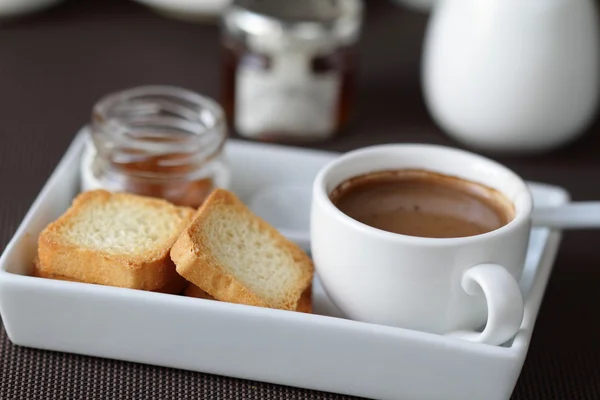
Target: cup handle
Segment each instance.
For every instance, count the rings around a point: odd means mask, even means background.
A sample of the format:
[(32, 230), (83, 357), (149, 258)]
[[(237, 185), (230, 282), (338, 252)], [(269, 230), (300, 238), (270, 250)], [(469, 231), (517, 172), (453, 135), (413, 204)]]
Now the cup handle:
[(446, 335), (469, 341), (484, 343), (492, 345), (500, 345), (511, 339), (519, 330), (523, 319), (524, 307), (522, 295), (517, 281), (504, 267), (494, 264), (480, 264), (469, 269), (463, 273), (461, 284), (467, 294), (474, 295), (478, 292), (478, 286), (482, 289), (487, 302), (488, 318), (485, 328), (483, 332), (463, 331), (450, 332)]

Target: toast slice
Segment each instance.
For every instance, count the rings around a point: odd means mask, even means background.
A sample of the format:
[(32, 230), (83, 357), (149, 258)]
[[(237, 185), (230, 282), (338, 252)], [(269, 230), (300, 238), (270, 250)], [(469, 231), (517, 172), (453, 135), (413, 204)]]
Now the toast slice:
[(175, 268), (169, 256), (170, 248), (184, 228), (190, 223), (195, 211), (191, 208), (177, 207), (164, 200), (123, 193), (113, 193), (103, 190), (95, 190), (82, 193), (74, 199), (71, 207), (60, 217), (44, 229), (38, 238), (39, 274), (56, 276), (82, 282), (152, 291), (159, 290), (178, 278)]
[(204, 291), (197, 286), (190, 282), (188, 282), (188, 283), (184, 290), (184, 296), (199, 298), (210, 300), (216, 300), (215, 298)]
[(304, 290), (298, 302), (297, 306), (296, 311), (304, 313), (309, 313), (309, 314), (313, 312), (312, 301), (312, 284)]
[[(298, 302), (296, 310), (298, 312), (308, 313), (312, 313), (312, 285), (310, 285), (302, 294)], [(184, 291), (185, 296), (205, 299), (212, 300), (216, 300), (216, 299), (192, 283), (188, 283)]]
[(218, 300), (250, 305), (288, 310), (296, 310), (301, 295), (312, 282), (314, 271), (313, 262), (302, 249), (284, 237), (275, 229), (254, 214), (231, 192), (217, 188), (205, 201), (197, 212), (193, 221), (183, 232), (171, 250), (171, 257), (175, 264), (179, 274)]
[[(182, 293), (187, 284), (187, 282), (184, 278), (177, 274), (170, 282), (169, 281), (166, 285), (155, 290), (153, 292), (178, 295)], [(67, 281), (85, 283), (72, 278), (41, 271), (39, 265), (39, 260), (37, 257), (34, 261), (34, 269), (33, 276), (41, 278)]]

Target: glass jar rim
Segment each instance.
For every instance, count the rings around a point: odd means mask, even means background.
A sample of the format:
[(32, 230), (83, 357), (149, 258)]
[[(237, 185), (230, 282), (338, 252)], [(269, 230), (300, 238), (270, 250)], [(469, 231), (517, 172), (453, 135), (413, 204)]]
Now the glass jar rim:
[[(96, 149), (100, 156), (118, 162), (134, 162), (146, 160), (149, 156), (177, 154), (181, 157), (170, 161), (188, 165), (202, 165), (219, 154), (227, 137), (226, 123), (223, 110), (217, 102), (190, 90), (174, 86), (162, 85), (149, 85), (136, 87), (104, 95), (95, 104), (92, 111), (92, 136)], [(166, 131), (178, 132), (177, 140), (162, 140)], [(148, 171), (145, 175), (158, 176), (155, 172)], [(136, 136), (135, 132), (140, 132), (149, 136)], [(152, 136), (157, 132), (162, 132), (163, 136)], [(124, 149), (137, 151), (120, 151)]]
[(108, 111), (115, 105), (141, 97), (150, 96), (162, 96), (183, 99), (196, 104), (212, 113), (215, 118), (215, 126), (224, 122), (224, 113), (220, 105), (215, 101), (209, 98), (187, 89), (175, 86), (163, 85), (146, 85), (127, 89), (120, 91), (107, 94), (101, 97), (96, 103), (93, 108), (93, 115), (105, 118)]
[(288, 19), (273, 12), (262, 10), (259, 3), (248, 0), (234, 0), (225, 13), (222, 20), (224, 26), (230, 33), (239, 35), (252, 37), (256, 40), (272, 42), (286, 42), (292, 40), (302, 43), (320, 42), (332, 40), (341, 44), (354, 42), (360, 30), (363, 7), (362, 0), (339, 0), (333, 4), (336, 12), (326, 17), (321, 18)]

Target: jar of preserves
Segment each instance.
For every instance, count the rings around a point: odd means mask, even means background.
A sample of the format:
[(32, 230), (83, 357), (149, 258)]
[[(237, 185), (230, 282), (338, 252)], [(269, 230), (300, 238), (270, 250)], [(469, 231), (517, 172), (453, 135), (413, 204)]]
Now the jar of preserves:
[(99, 100), (93, 108), (88, 151), (83, 160), (82, 181), (84, 190), (103, 188), (110, 191), (131, 193), (164, 199), (181, 206), (199, 207), (214, 188), (229, 186), (229, 171), (222, 154), (227, 135), (226, 123), (222, 109), (216, 102), (191, 91), (169, 86), (145, 86), (107, 95)]
[(269, 141), (290, 142), (308, 142), (328, 139), (341, 130), (350, 120), (354, 99), (354, 82), (356, 75), (356, 44), (361, 30), (363, 5), (361, 0), (235, 0), (223, 16), (223, 101), (228, 121), (238, 134), (247, 138)]

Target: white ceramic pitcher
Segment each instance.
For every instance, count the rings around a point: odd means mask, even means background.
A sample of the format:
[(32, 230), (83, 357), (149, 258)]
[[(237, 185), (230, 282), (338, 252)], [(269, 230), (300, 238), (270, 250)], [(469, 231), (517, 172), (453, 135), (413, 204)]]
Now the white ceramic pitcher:
[(600, 46), (597, 9), (593, 0), (445, 0), (438, 3), (433, 11), (425, 39), (422, 74), (424, 95), (431, 114), (439, 126), (458, 141), (479, 150), (518, 153), (528, 153), (553, 149), (578, 137), (590, 123), (598, 107), (599, 81), (599, 56)]

